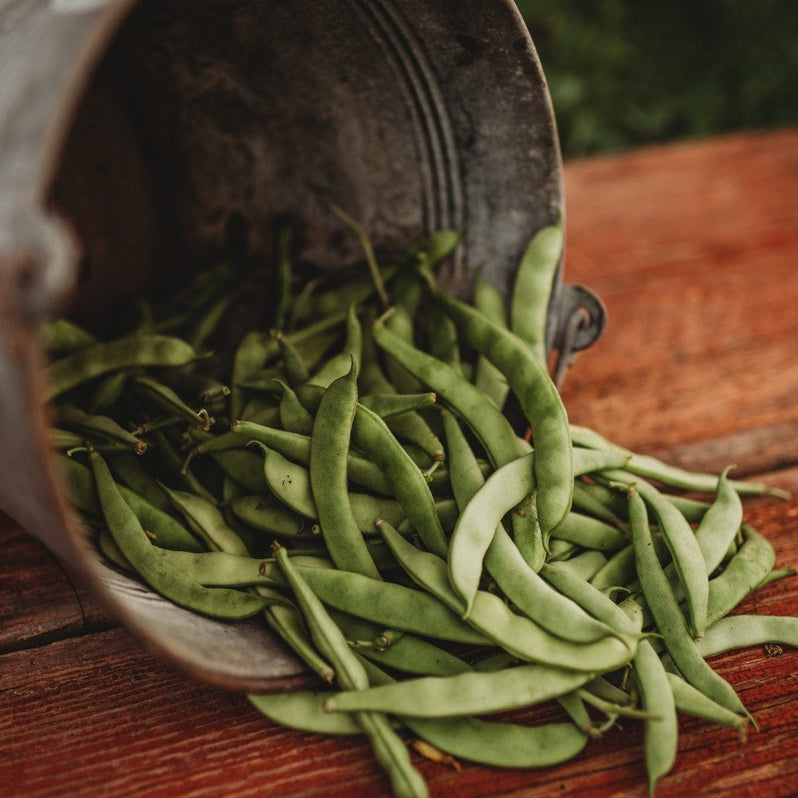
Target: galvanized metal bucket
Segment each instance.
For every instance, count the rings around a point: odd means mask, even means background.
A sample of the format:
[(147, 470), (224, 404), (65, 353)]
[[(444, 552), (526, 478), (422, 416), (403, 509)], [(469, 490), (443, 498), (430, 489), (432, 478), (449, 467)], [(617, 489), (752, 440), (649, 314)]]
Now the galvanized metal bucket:
[[(46, 440), (47, 410), (41, 401), (39, 325), (61, 309), (99, 320), (109, 303), (143, 291), (163, 269), (182, 269), (233, 246), (261, 253), (271, 248), (276, 220), (288, 214), (303, 221), (303, 258), (333, 269), (354, 255), (328, 205), (335, 201), (361, 221), (376, 244), (468, 223), (466, 237), (445, 276), (447, 290), (467, 296), (476, 268), (507, 295), (519, 257), (532, 234), (557, 218), (563, 207), (561, 164), (549, 94), (530, 36), (511, 0), (345, 0), (139, 0), (0, 0), (0, 442), (0, 507), (91, 582), (122, 621), (149, 647), (199, 678), (230, 688), (267, 691), (284, 688), (303, 669), (258, 622), (225, 625), (180, 609), (103, 564), (83, 538), (54, 473)], [(549, 348), (583, 349), (599, 334), (603, 320), (600, 304), (588, 291), (558, 282), (549, 313)], [(584, 317), (567, 345), (561, 340), (575, 311)]]

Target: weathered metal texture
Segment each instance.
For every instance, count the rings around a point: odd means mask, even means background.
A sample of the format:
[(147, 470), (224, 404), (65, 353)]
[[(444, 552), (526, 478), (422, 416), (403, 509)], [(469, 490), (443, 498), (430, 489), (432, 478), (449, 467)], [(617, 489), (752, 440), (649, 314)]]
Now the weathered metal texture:
[[(518, 259), (531, 235), (562, 212), (561, 166), (549, 96), (531, 40), (512, 0), (381, 0), (205, 0), (0, 0), (0, 441), (0, 506), (67, 562), (85, 573), (120, 617), (143, 642), (199, 678), (234, 689), (282, 689), (302, 668), (256, 623), (233, 625), (213, 622), (172, 606), (102, 563), (81, 536), (52, 472), (44, 437), (46, 419), (36, 386), (42, 358), (37, 342), (37, 324), (68, 299), (72, 310), (99, 323), (110, 301), (139, 292), (165, 272), (184, 269), (235, 245), (259, 254), (271, 250), (275, 221), (288, 215), (301, 225), (302, 259), (335, 269), (357, 256), (356, 248), (328, 208), (333, 201), (361, 221), (377, 244), (468, 223), (466, 238), (444, 279), (450, 292), (467, 295), (476, 267), (507, 295)], [(550, 340), (560, 341), (560, 280), (550, 313)]]

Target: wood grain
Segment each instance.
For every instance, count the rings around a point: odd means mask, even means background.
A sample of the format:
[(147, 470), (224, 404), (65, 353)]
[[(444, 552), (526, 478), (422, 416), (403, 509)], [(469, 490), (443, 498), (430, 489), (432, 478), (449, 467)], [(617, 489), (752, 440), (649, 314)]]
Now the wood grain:
[[(567, 280), (592, 286), (608, 304), (610, 322), (603, 338), (579, 358), (563, 393), (572, 421), (593, 426), (614, 441), (693, 467), (716, 468), (728, 463), (798, 494), (798, 269), (798, 133), (784, 132), (765, 136), (749, 135), (571, 163), (565, 168), (568, 203)], [(0, 523), (4, 556), (0, 564), (0, 778), (4, 796), (338, 796), (387, 794), (387, 783), (362, 740), (326, 738), (284, 730), (263, 719), (243, 698), (191, 682), (143, 650), (70, 582), (46, 550), (6, 521)], [(742, 744), (731, 730), (683, 717), (676, 768), (659, 783), (658, 795), (788, 796), (795, 793), (794, 766), (798, 751), (798, 651), (786, 649), (775, 657), (759, 648), (717, 656), (712, 664), (735, 686), (761, 726)], [(435, 796), (539, 795), (646, 796), (641, 725), (631, 720), (615, 727), (569, 764), (537, 771), (496, 770), (463, 763), (461, 773), (413, 756)], [(746, 501), (746, 518), (773, 541), (780, 565), (798, 565), (798, 500), (757, 499)], [(745, 601), (738, 611), (795, 615), (798, 608), (798, 577), (771, 584)], [(559, 717), (557, 708), (546, 707), (517, 717), (531, 722)]]

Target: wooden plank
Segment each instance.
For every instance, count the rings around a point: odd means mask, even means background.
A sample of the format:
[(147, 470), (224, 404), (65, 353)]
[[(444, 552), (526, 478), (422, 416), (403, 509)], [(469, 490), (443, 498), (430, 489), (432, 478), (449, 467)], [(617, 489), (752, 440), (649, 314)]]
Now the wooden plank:
[[(566, 280), (591, 286), (607, 303), (608, 327), (593, 349), (581, 355), (565, 384), (564, 397), (573, 421), (593, 427), (630, 448), (662, 454), (681, 446), (732, 435), (750, 436), (767, 427), (793, 433), (798, 422), (798, 364), (795, 343), (798, 338), (798, 270), (794, 259), (798, 224), (798, 133), (787, 132), (766, 136), (738, 136), (713, 142), (681, 145), (577, 162), (566, 166), (567, 228)], [(796, 461), (798, 450), (794, 434), (772, 435), (755, 464), (761, 470)], [(731, 462), (719, 452), (713, 466)]]
[(4, 555), (0, 562), (0, 651), (6, 651), (40, 644), (93, 629), (106, 628), (116, 623), (111, 615), (77, 575), (68, 573), (42, 544), (23, 531), (9, 518), (0, 514), (0, 542)]

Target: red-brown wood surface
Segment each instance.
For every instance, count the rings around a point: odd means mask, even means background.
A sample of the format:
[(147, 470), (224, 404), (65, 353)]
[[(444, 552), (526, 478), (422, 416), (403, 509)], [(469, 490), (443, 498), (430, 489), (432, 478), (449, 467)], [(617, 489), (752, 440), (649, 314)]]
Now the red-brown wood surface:
[[(571, 420), (594, 427), (617, 442), (693, 467), (716, 469), (733, 461), (744, 474), (757, 474), (798, 492), (798, 132), (731, 137), (567, 164), (567, 278), (594, 288), (608, 305), (609, 323), (603, 338), (578, 360), (563, 389)], [(143, 651), (80, 586), (70, 581), (50, 554), (6, 520), (0, 522), (0, 784), (4, 796), (75, 796), (165, 795), (204, 796), (387, 794), (387, 783), (363, 741), (289, 732), (266, 721), (240, 697), (192, 682)], [(730, 730), (682, 717), (679, 753), (674, 770), (659, 784), (658, 795), (794, 795), (798, 752), (798, 652), (789, 648), (776, 657), (759, 648), (720, 656), (712, 664), (736, 687), (761, 727), (743, 745)], [(496, 770), (463, 763), (461, 772), (414, 757), (435, 796), (537, 795), (646, 795), (641, 725), (632, 720), (612, 730), (568, 764), (538, 771)], [(798, 564), (798, 502), (760, 499), (746, 502), (747, 519), (772, 539), (780, 565)], [(739, 611), (795, 615), (798, 608), (798, 578), (771, 584), (745, 602)]]

